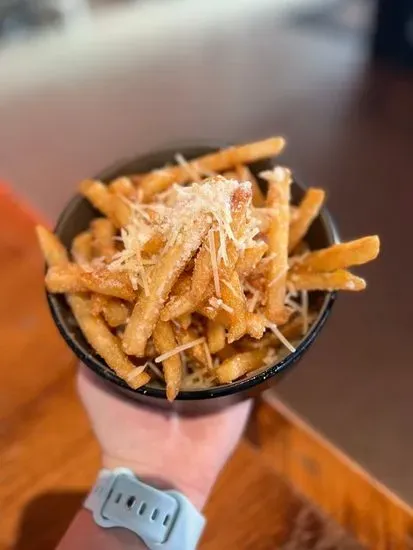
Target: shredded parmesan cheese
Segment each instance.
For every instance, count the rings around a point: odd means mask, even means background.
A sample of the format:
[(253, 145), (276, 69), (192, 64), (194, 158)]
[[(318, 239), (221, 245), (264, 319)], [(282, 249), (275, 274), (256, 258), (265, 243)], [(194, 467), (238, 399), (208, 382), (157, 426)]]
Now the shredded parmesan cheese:
[(146, 364), (149, 369), (161, 380), (164, 380), (164, 377), (162, 372), (152, 361), (148, 361)]
[(288, 341), (278, 328), (276, 324), (271, 322), (267, 320), (266, 325), (275, 335), (292, 353), (296, 351), (295, 347)]
[(155, 363), (159, 363), (181, 352), (191, 348), (204, 342), (206, 338), (202, 337), (182, 345), (178, 346), (172, 350), (169, 351), (155, 358)]
[(213, 297), (209, 299), (209, 301), (210, 305), (215, 309), (221, 308), (231, 314), (234, 312), (233, 308), (224, 303), (222, 299), (219, 299), (215, 297)]

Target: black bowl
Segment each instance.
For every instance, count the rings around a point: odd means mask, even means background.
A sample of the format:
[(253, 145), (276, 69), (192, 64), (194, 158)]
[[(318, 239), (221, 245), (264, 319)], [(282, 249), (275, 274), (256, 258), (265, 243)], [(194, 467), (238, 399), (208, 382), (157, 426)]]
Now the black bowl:
[[(207, 389), (181, 391), (173, 405), (183, 411), (202, 412), (218, 408), (245, 398), (266, 388), (272, 383), (275, 376), (279, 379), (279, 375), (298, 361), (310, 347), (322, 328), (330, 312), (335, 299), (335, 292), (311, 293), (310, 302), (320, 312), (309, 331), (297, 347), (295, 351), (273, 365), (236, 382)], [(63, 295), (46, 293), (52, 315), (59, 330), (65, 340), (82, 362), (110, 385), (132, 398), (150, 405), (163, 406), (172, 406), (166, 399), (165, 390), (159, 387), (148, 385), (137, 390), (132, 389), (110, 369), (104, 361), (88, 344), (79, 328)], [(187, 160), (215, 150), (221, 146), (206, 145), (192, 146), (178, 144), (174, 147), (120, 162), (96, 176), (104, 182), (108, 182), (119, 176), (145, 172), (173, 161), (176, 152), (182, 153)], [(65, 246), (69, 248), (74, 237), (89, 226), (90, 220), (98, 215), (94, 208), (81, 196), (77, 195), (68, 204), (59, 218), (55, 231)], [(310, 247), (316, 249), (325, 247), (338, 241), (338, 235), (330, 217), (325, 208), (313, 223), (307, 236)], [(292, 187), (293, 204), (299, 202), (305, 191), (305, 186), (295, 181)], [(254, 163), (249, 167), (256, 175), (262, 170), (272, 168), (275, 163), (271, 160)]]

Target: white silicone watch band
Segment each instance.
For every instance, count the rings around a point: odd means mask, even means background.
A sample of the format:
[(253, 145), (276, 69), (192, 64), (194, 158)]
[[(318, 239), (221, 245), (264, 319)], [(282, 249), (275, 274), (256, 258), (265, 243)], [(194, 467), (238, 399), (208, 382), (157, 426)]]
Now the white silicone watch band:
[(119, 468), (113, 471), (102, 470), (94, 487), (84, 503), (85, 508), (91, 511), (97, 524), (103, 527), (121, 527), (129, 529), (139, 536), (151, 550), (193, 550), (197, 545), (205, 524), (205, 519), (191, 503), (181, 494), (175, 491), (161, 491), (139, 481), (129, 469)]

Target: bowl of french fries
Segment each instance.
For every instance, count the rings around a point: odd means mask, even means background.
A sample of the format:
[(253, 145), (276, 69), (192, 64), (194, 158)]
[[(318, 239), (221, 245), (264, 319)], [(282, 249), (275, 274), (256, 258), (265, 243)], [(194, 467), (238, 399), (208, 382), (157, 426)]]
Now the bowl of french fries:
[(36, 229), (47, 266), (45, 281), (50, 308), (59, 331), (81, 361), (115, 388), (138, 400), (163, 405), (173, 402), (190, 402), (198, 408), (207, 400), (217, 406), (247, 397), (274, 382), (280, 374), (300, 359), (319, 334), (331, 310), (337, 290), (360, 291), (366, 287), (366, 282), (349, 271), (349, 267), (373, 260), (379, 253), (379, 239), (375, 235), (340, 244), (332, 221), (324, 206), (325, 194), (322, 189), (306, 187), (294, 180), (290, 169), (277, 165), (276, 159), (286, 144), (282, 137), (274, 137), (258, 142), (224, 148), (208, 145), (181, 145), (120, 163), (94, 179), (81, 181), (78, 194), (65, 208), (53, 233), (41, 226)]

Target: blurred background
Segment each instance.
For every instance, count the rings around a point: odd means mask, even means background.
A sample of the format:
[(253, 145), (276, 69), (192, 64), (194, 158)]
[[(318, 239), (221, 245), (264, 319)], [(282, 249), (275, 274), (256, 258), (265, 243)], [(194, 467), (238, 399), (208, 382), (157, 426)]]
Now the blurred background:
[[(174, 143), (203, 140), (241, 143), (282, 133), (289, 143), (282, 159), (304, 183), (328, 190), (328, 205), (345, 240), (379, 232), (383, 244), (381, 259), (362, 271), (370, 283), (364, 296), (341, 296), (323, 334), (299, 366), (265, 397), (274, 412), (258, 415), (267, 456), (279, 474), (368, 547), (378, 550), (412, 548), (413, 503), (412, 364), (410, 305), (413, 301), (411, 240), (412, 224), (413, 120), (413, 3), (409, 0), (0, 0), (0, 180), (7, 182), (9, 194), (52, 224), (82, 178), (95, 175), (118, 160)], [(25, 511), (46, 490), (87, 489), (98, 464), (89, 429), (73, 390), (73, 360), (52, 325), (42, 297), (42, 264), (32, 234), (32, 220), (28, 230), (0, 191), (0, 304), (1, 346), (5, 353), (0, 370), (0, 386), (7, 388), (7, 398), (0, 402), (3, 462), (0, 480), (0, 508), (7, 511), (1, 548), (12, 548), (22, 524), (25, 536), (16, 548), (46, 548), (34, 520), (25, 525)], [(261, 541), (257, 532), (254, 547), (248, 537), (225, 547), (274, 549), (274, 533)], [(296, 542), (279, 548), (350, 548), (332, 535), (327, 543)], [(303, 523), (285, 531), (299, 538), (306, 529), (321, 538), (320, 522)], [(78, 462), (66, 462), (69, 444), (90, 467), (80, 479)], [(6, 481), (14, 478), (20, 488), (19, 499), (10, 499)], [(299, 508), (276, 501), (287, 517)], [(279, 489), (265, 478), (262, 491)], [(244, 510), (250, 510), (248, 496), (240, 497)], [(26, 483), (19, 474), (30, 464)], [(255, 455), (260, 472), (270, 475)], [(60, 427), (69, 409), (66, 431)], [(64, 394), (64, 376), (71, 388)], [(219, 541), (204, 548), (222, 548)], [(235, 480), (229, 475), (229, 495)], [(262, 478), (254, 472), (251, 484)], [(26, 280), (33, 271), (36, 282)], [(27, 356), (36, 364), (25, 365)]]

